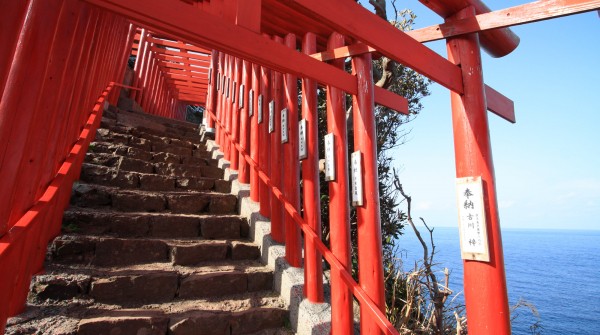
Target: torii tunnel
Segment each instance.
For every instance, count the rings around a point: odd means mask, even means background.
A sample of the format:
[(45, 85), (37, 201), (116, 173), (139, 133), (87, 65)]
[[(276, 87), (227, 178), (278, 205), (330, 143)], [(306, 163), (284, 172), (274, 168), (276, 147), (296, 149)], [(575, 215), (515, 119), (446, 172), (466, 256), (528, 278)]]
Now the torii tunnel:
[[(373, 84), (372, 58), (384, 56), (413, 69), (450, 90), (455, 143), (456, 177), (480, 188), (480, 212), (485, 217), (483, 231), (472, 232), (481, 248), (463, 249), (465, 297), (470, 334), (511, 334), (501, 236), (487, 116), (488, 110), (514, 123), (513, 102), (483, 82), (480, 48), (499, 58), (516, 49), (520, 39), (507, 27), (600, 8), (599, 0), (555, 0), (539, 1), (493, 12), (479, 0), (420, 0), (444, 20), (441, 25), (404, 33), (351, 0), (0, 0), (0, 172), (0, 330), (4, 330), (7, 318), (23, 311), (31, 277), (42, 271), (46, 246), (60, 231), (62, 217), (89, 144), (96, 132), (106, 102), (116, 105), (120, 90), (126, 89), (134, 104), (148, 113), (183, 121), (187, 105), (205, 106), (204, 129), (215, 134), (215, 140), (241, 183), (250, 185), (250, 199), (260, 205), (260, 214), (270, 219), (272, 240), (285, 245), (285, 260), (293, 267), (304, 267), (304, 297), (311, 303), (323, 302), (323, 261), (331, 268), (331, 333), (350, 334), (353, 328), (352, 301), (359, 302), (361, 334), (399, 334), (385, 316), (384, 287), (374, 113), (375, 104), (403, 113), (408, 113), (408, 100)], [(317, 129), (317, 89), (327, 88), (327, 132), (334, 151), (327, 164), (331, 234), (329, 248), (321, 240), (318, 145), (321, 141)], [(350, 206), (356, 207), (358, 231), (358, 282), (351, 276)], [(448, 58), (439, 55), (421, 43), (446, 38)], [(352, 96), (353, 143), (348, 143), (345, 96)], [(136, 57), (132, 71), (125, 72), (131, 55)], [(348, 59), (352, 69), (351, 74), (343, 68)]]

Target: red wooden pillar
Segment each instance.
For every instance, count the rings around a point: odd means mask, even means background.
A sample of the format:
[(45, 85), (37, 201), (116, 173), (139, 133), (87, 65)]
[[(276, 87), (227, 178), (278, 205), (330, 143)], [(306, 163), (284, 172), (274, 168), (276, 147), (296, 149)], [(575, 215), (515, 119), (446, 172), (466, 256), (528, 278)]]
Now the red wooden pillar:
[[(283, 189), (283, 168), (281, 138), (281, 124), (282, 94), (282, 76), (281, 72), (271, 71), (271, 98), (266, 119), (270, 134), (270, 173), (272, 184), (281, 190)], [(272, 192), (271, 194), (270, 204), (271, 224), (271, 236), (273, 240), (279, 243), (284, 243), (283, 209), (282, 204)], [(283, 44), (283, 39), (280, 37), (275, 37), (274, 40), (279, 43)]]
[(32, 0), (27, 1), (4, 1), (0, 2), (0, 12), (3, 16), (2, 21), (2, 29), (0, 29), (0, 45), (3, 46), (0, 50), (0, 96), (2, 96), (6, 79), (11, 68), (13, 58), (22, 27), (23, 27), (26, 14)]
[(227, 55), (225, 60), (226, 64), (226, 70), (227, 78), (225, 82), (224, 99), (224, 119), (222, 120), (225, 128), (222, 136), (223, 146), (221, 151), (223, 152), (225, 160), (230, 161), (230, 157), (231, 139), (227, 134), (231, 134), (231, 127), (232, 99), (233, 73), (233, 56)]
[[(210, 87), (209, 85), (210, 92), (209, 99), (207, 99), (207, 108), (209, 112), (214, 116), (216, 116), (217, 95), (218, 93), (217, 87), (218, 83), (217, 79), (219, 71), (218, 64), (218, 51), (213, 50), (211, 54), (210, 77)], [(209, 133), (214, 134), (215, 130), (215, 125), (214, 119), (207, 115), (205, 116), (206, 122), (205, 132)]]
[(36, 116), (35, 109), (37, 99), (26, 99), (22, 98), (22, 92), (28, 92), (33, 97), (37, 97), (41, 91), (43, 83), (43, 76), (48, 64), (48, 57), (59, 16), (62, 7), (39, 0), (35, 0), (32, 4), (23, 25), (21, 33), (10, 71), (7, 76), (6, 85), (0, 100), (0, 179), (3, 185), (0, 194), (0, 237), (15, 223), (14, 216), (11, 216), (13, 192), (19, 189), (15, 177), (21, 168), (20, 164), (27, 144), (30, 127)]
[[(321, 236), (319, 169), (318, 164), (319, 159), (318, 142), (318, 121), (317, 98), (317, 86), (314, 80), (302, 78), (302, 115), (306, 122), (306, 143), (307, 157), (302, 163), (304, 219), (307, 224), (313, 229), (317, 236)], [(305, 246), (304, 250), (305, 256), (305, 294), (309, 301), (318, 303), (323, 301), (323, 279), (322, 256), (314, 244), (310, 239), (305, 239)], [(302, 52), (309, 55), (316, 53), (316, 36), (312, 33), (307, 33), (303, 39)]]
[(231, 164), (230, 167), (232, 171), (237, 171), (239, 167), (239, 154), (235, 145), (235, 144), (239, 144), (240, 132), (240, 122), (239, 103), (240, 99), (239, 94), (239, 85), (241, 81), (242, 61), (238, 58), (234, 58), (234, 69), (232, 79), (233, 85), (232, 83), (231, 96), (232, 100), (231, 121), (232, 144), (230, 150), (230, 160)]
[[(461, 67), (463, 76), (464, 94), (451, 93), (452, 113), (455, 150), (456, 178), (481, 176), (483, 182), (490, 262), (464, 260), (464, 289), (469, 332), (475, 334), (498, 334), (503, 335), (511, 333), (501, 233), (496, 196), (495, 181), (483, 80), (479, 38), (477, 33), (448, 39), (447, 45), (449, 60)], [(473, 8), (468, 7), (448, 20), (459, 20), (475, 15)]]
[(220, 76), (218, 100), (216, 113), (218, 122), (220, 123), (216, 123), (216, 142), (219, 146), (223, 147), (224, 143), (223, 141), (224, 123), (225, 95), (226, 77), (226, 66), (225, 62), (226, 56), (224, 53), (219, 53), (219, 72)]
[[(259, 152), (258, 148), (259, 144), (259, 138), (258, 131), (259, 133), (258, 122), (258, 99), (260, 84), (260, 66), (256, 64), (252, 64), (252, 90), (251, 99), (247, 102), (252, 105), (252, 113), (250, 129), (250, 154), (253, 161), (259, 163)], [(253, 167), (250, 171), (250, 197), (252, 201), (257, 202), (259, 201), (259, 182), (260, 182), (258, 174), (257, 167)]]
[[(138, 87), (141, 76), (140, 74), (143, 64), (143, 60), (145, 56), (146, 46), (146, 31), (143, 27), (140, 31), (140, 37), (138, 43), (138, 48), (133, 70), (134, 72), (132, 83), (132, 87)], [(129, 98), (136, 99), (139, 94), (137, 90), (130, 90)]]
[[(348, 155), (347, 124), (346, 119), (345, 93), (336, 87), (327, 86), (327, 130), (329, 134), (333, 134), (334, 141), (335, 169), (335, 180), (329, 182), (329, 193), (330, 243), (331, 251), (345, 268), (351, 273), (350, 216), (349, 200)], [(332, 315), (332, 334), (349, 334), (353, 332), (353, 315), (352, 310), (353, 298), (350, 290), (343, 281), (339, 272), (332, 269), (331, 283), (332, 287), (331, 295)], [(333, 33), (330, 38), (328, 44), (328, 51), (345, 45), (343, 34)], [(344, 69), (344, 59), (333, 60), (331, 65)]]
[[(241, 83), (243, 86), (243, 91), (241, 88), (238, 99), (240, 103), (243, 99), (243, 106), (240, 110), (240, 147), (247, 153), (249, 153), (250, 135), (249, 127), (250, 119), (248, 116), (249, 104), (249, 90), (251, 86), (251, 66), (250, 62), (244, 60), (243, 63)], [(250, 180), (250, 176), (249, 165), (240, 152), (239, 159), (239, 166), (238, 181), (244, 184), (248, 184)]]
[[(372, 71), (372, 59), (371, 54), (364, 54), (352, 58), (353, 70), (357, 78), (358, 86), (358, 95), (353, 97), (354, 150), (362, 152), (363, 202), (363, 206), (356, 206), (358, 226), (358, 252), (359, 284), (381, 310), (385, 311), (384, 287), (380, 214), (378, 181), (376, 135), (374, 112), (374, 89)], [(381, 330), (365, 309), (361, 308), (361, 334), (381, 334)]]
[[(297, 77), (291, 74), (284, 75), (284, 82), (285, 106), (288, 111), (288, 142), (283, 145), (284, 165), (285, 167), (284, 188), (283, 188), (285, 196), (298, 212), (300, 212), (300, 198), (299, 189), (300, 173), (298, 153), (298, 123), (299, 119), (298, 112), (298, 102), (297, 95), (298, 90)], [(299, 268), (302, 264), (302, 243), (300, 230), (290, 215), (286, 213), (284, 217), (285, 219), (285, 237), (286, 259), (291, 266)], [(285, 39), (286, 46), (295, 50), (296, 48), (296, 36), (293, 34), (288, 34)]]
[[(272, 71), (265, 67), (261, 67), (261, 73), (259, 102), (262, 105), (257, 108), (257, 112), (259, 119), (258, 130), (259, 138), (258, 140), (259, 150), (258, 154), (259, 158), (259, 165), (262, 171), (268, 176), (270, 176), (270, 135), (268, 132), (268, 107), (270, 99), (270, 72)], [(262, 180), (259, 184), (260, 214), (266, 218), (270, 218), (270, 201), (271, 195), (270, 188)]]

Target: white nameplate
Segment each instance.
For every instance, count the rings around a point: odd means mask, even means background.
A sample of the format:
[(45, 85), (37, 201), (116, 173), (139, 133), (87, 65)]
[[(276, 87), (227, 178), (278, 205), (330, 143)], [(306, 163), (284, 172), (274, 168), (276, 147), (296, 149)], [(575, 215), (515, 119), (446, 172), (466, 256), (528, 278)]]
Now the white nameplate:
[(275, 103), (272, 99), (269, 103), (269, 120), (268, 131), (269, 133), (273, 133), (275, 130), (275, 118), (274, 107)]
[(258, 120), (258, 124), (262, 123), (263, 119), (263, 95), (261, 94), (260, 93), (258, 97), (257, 116)]
[(253, 89), (251, 89), (249, 90), (248, 103), (248, 113), (249, 117), (252, 117), (254, 112), (254, 93)]
[(211, 78), (212, 74), (212, 67), (209, 68), (208, 77), (208, 83), (209, 85), (212, 83), (212, 79), (211, 81), (212, 77)]
[(466, 177), (464, 178), (457, 178), (456, 182), (457, 190), (460, 243), (462, 259), (489, 262), (488, 235), (487, 237), (485, 205), (483, 194), (483, 186), (481, 177)]
[(325, 181), (335, 181), (335, 165), (334, 142), (334, 133), (330, 133), (324, 136), (325, 165)]
[(306, 119), (302, 119), (299, 123), (299, 142), (298, 146), (299, 152), (299, 159), (302, 160), (307, 158), (307, 149), (306, 136), (307, 126)]
[(362, 159), (362, 155), (360, 151), (356, 151), (351, 154), (351, 185), (352, 201), (352, 205), (356, 207), (363, 205), (363, 187), (362, 168), (361, 163)]
[(240, 85), (239, 98), (239, 108), (243, 108), (244, 106), (244, 97), (245, 87), (242, 83), (242, 85)]
[(220, 89), (221, 77), (220, 73), (217, 73), (217, 81), (216, 88), (218, 92)]
[(230, 94), (230, 87), (231, 81), (230, 83), (230, 78), (227, 78), (225, 90), (226, 98), (229, 98)]
[(285, 108), (281, 110), (281, 143), (287, 143), (289, 139), (288, 132), (288, 110), (289, 109)]

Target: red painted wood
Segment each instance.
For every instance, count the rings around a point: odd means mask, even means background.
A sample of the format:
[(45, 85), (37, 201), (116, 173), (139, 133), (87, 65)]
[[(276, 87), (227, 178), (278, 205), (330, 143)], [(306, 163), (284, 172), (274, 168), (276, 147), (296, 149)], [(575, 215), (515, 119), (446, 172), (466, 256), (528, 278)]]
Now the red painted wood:
[[(283, 159), (285, 163), (284, 180), (284, 186), (283, 188), (285, 196), (296, 211), (300, 211), (300, 196), (299, 192), (300, 172), (298, 154), (298, 122), (299, 118), (298, 111), (298, 101), (297, 97), (298, 91), (297, 77), (291, 74), (285, 74), (283, 78), (284, 80), (284, 94), (285, 106), (288, 110), (288, 142), (283, 145)], [(301, 267), (302, 263), (302, 243), (300, 230), (289, 213), (284, 214), (285, 228), (285, 237), (286, 259), (289, 264), (294, 267)], [(296, 50), (296, 36), (292, 34), (288, 34), (285, 38), (285, 45), (289, 48)]]
[[(485, 98), (479, 42), (477, 34), (472, 34), (447, 40), (447, 47), (450, 61), (462, 67), (465, 86), (463, 95), (451, 93), (452, 117), (454, 136), (456, 171), (457, 178), (481, 176), (483, 182), (490, 262), (464, 261), (464, 287), (467, 316), (469, 320), (469, 332), (476, 334), (486, 334), (492, 329), (495, 334), (510, 334), (511, 332), (500, 226), (498, 213), (494, 173)], [(455, 18), (459, 19), (475, 15), (474, 9), (461, 11)]]
[[(462, 89), (460, 70), (455, 66), (428, 48), (415, 41), (404, 33), (368, 11), (359, 4), (343, 0), (331, 0), (327, 1), (313, 0), (296, 0), (292, 3), (297, 4), (298, 9), (321, 20), (337, 31), (352, 36), (377, 50), (382, 54), (412, 68), (451, 90), (460, 93)], [(347, 90), (350, 93), (356, 93)]]
[[(348, 188), (349, 182), (348, 150), (345, 93), (336, 88), (327, 86), (327, 132), (334, 135), (335, 154), (335, 181), (329, 181), (329, 205), (330, 247), (333, 254), (347, 270), (352, 268), (351, 261), (351, 254), (349, 192)], [(339, 271), (333, 271), (331, 277), (332, 334), (351, 334), (353, 330), (353, 314), (352, 310), (353, 300), (350, 290), (343, 281)], [(344, 38), (341, 34), (335, 33), (329, 38), (328, 49), (333, 49), (343, 47), (345, 43)], [(334, 66), (344, 69), (344, 59), (338, 59), (330, 63)]]
[(62, 6), (56, 6), (40, 0), (35, 0), (24, 23), (11, 68), (8, 74), (5, 89), (0, 100), (0, 178), (3, 184), (0, 194), (0, 237), (16, 222), (16, 218), (24, 213), (23, 204), (15, 208), (11, 207), (14, 194), (18, 189), (15, 176), (22, 167), (21, 162), (26, 150), (29, 130), (35, 120), (37, 99), (23, 99), (22, 95), (25, 91), (33, 97), (38, 97), (43, 85), (43, 77), (48, 64), (48, 57), (60, 12)]
[[(509, 28), (503, 28), (482, 32), (480, 35), (481, 45), (492, 57), (502, 57), (512, 52), (519, 45), (519, 37), (513, 33)], [(443, 18), (447, 18), (467, 7), (472, 6), (475, 10), (477, 14), (490, 13), (490, 9), (480, 0), (420, 0), (420, 2), (427, 6)]]
[(486, 99), (487, 109), (495, 114), (508, 121), (512, 123), (516, 123), (515, 111), (514, 106), (514, 102), (492, 88), (484, 84), (484, 88)]
[[(262, 122), (258, 124), (258, 140), (259, 150), (258, 154), (260, 167), (262, 171), (268, 175), (270, 175), (270, 135), (268, 132), (268, 105), (271, 98), (271, 80), (270, 76), (271, 70), (261, 66), (261, 76), (259, 93), (262, 97), (262, 109), (255, 110), (262, 115)], [(271, 218), (270, 203), (271, 194), (269, 189), (265, 183), (259, 183), (260, 214), (267, 218)]]
[[(270, 135), (270, 176), (274, 185), (280, 189), (283, 189), (283, 184), (284, 162), (282, 159), (281, 130), (281, 111), (283, 103), (283, 81), (282, 74), (273, 70), (271, 73), (271, 100), (274, 104), (273, 112), (274, 122), (274, 130)], [(275, 242), (281, 243), (285, 243), (285, 231), (283, 219), (283, 210), (281, 202), (271, 193), (271, 197), (270, 202), (271, 208), (270, 212), (271, 216), (271, 236)], [(279, 37), (272, 38), (278, 43), (283, 44), (283, 38)], [(269, 125), (269, 113), (267, 113), (266, 124)]]
[[(233, 81), (234, 85), (232, 87), (231, 95), (234, 100), (232, 108), (232, 120), (231, 122), (233, 142), (239, 144), (240, 142), (240, 112), (239, 103), (240, 99), (239, 94), (240, 91), (239, 88), (242, 78), (241, 79), (242, 71), (242, 61), (238, 58), (234, 58), (234, 70)], [(233, 144), (230, 149), (230, 160), (231, 164), (230, 168), (235, 171), (238, 171), (239, 167), (239, 153)], [(239, 179), (239, 172), (238, 174), (238, 181)]]
[[(12, 61), (21, 29), (24, 22), (26, 13), (31, 2), (30, 0), (24, 0), (22, 1), (4, 1), (0, 2), (0, 13), (3, 13), (3, 18), (0, 22), (0, 44), (3, 48), (0, 48), (0, 97), (2, 94), (8, 73), (11, 67)], [(2, 234), (2, 229), (0, 227), (0, 237)]]
[[(321, 220), (320, 213), (321, 207), (319, 174), (318, 125), (317, 96), (317, 86), (314, 80), (302, 78), (302, 116), (307, 122), (306, 138), (307, 158), (303, 160), (302, 165), (304, 221), (313, 229), (317, 236), (321, 237)], [(304, 250), (305, 258), (304, 267), (305, 287), (304, 294), (309, 301), (315, 303), (323, 302), (323, 274), (322, 255), (316, 248), (314, 241), (305, 239)], [(314, 54), (316, 50), (316, 38), (314, 34), (308, 33), (303, 37), (302, 52), (306, 54)]]
[[(379, 196), (377, 162), (376, 129), (374, 117), (374, 87), (372, 77), (372, 61), (370, 53), (353, 57), (352, 62), (353, 71), (357, 77), (360, 95), (353, 96), (354, 150), (362, 153), (363, 198), (364, 202), (363, 206), (356, 207), (358, 230), (358, 254), (359, 284), (374, 302), (381, 311), (385, 311), (384, 287)], [(370, 312), (361, 308), (361, 334), (379, 334), (380, 330)]]
[[(252, 98), (253, 102), (253, 113), (251, 118), (250, 133), (250, 153), (251, 159), (258, 163), (259, 159), (259, 132), (257, 119), (258, 101), (258, 97), (260, 86), (260, 66), (256, 64), (252, 64), (252, 78), (251, 76), (253, 94)], [(257, 202), (259, 201), (259, 176), (256, 168), (250, 168), (250, 197), (252, 201)]]

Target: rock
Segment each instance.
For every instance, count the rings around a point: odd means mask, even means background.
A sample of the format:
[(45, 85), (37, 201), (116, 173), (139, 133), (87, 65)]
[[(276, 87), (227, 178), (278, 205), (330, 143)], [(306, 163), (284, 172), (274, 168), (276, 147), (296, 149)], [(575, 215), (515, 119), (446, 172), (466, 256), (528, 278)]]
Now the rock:
[(123, 211), (137, 211), (157, 212), (164, 211), (166, 207), (166, 203), (164, 198), (161, 194), (124, 192), (119, 192), (112, 195), (113, 202), (112, 203), (112, 208)]
[(252, 309), (234, 313), (231, 324), (231, 334), (246, 334), (260, 331), (264, 329), (283, 327), (287, 313), (286, 311), (280, 309), (268, 308), (261, 308), (259, 309)]
[(208, 210), (209, 213), (216, 214), (220, 214), (235, 213), (237, 206), (237, 198), (233, 195), (225, 195), (221, 196), (212, 196), (210, 200), (210, 204)]
[(166, 196), (168, 208), (174, 213), (178, 213), (195, 214), (199, 213), (206, 212), (209, 204), (211, 200), (208, 195), (200, 194), (167, 194)]
[(184, 216), (152, 216), (150, 219), (150, 227), (151, 225), (150, 235), (154, 237), (171, 238), (197, 238), (200, 234), (200, 219), (196, 217)]
[(203, 218), (200, 228), (201, 236), (207, 239), (235, 239), (240, 237), (240, 226), (241, 218), (233, 217), (220, 217), (212, 216)]
[(169, 319), (166, 317), (117, 317), (113, 318), (109, 317), (98, 317), (100, 318), (86, 319), (82, 320), (79, 324), (77, 332), (78, 335), (163, 335), (167, 333)]
[(216, 242), (208, 243), (184, 245), (177, 245), (172, 247), (172, 260), (173, 264), (178, 265), (186, 266), (208, 261), (218, 261), (226, 259), (228, 251), (228, 245), (224, 242)]
[(247, 291), (247, 280), (245, 272), (234, 271), (233, 272), (194, 274), (182, 279), (179, 291), (179, 298), (185, 299), (202, 298), (243, 293)]
[(111, 238), (109, 239), (103, 239), (96, 242), (95, 257), (93, 263), (99, 266), (109, 266), (165, 262), (169, 261), (168, 252), (168, 248), (165, 242), (158, 240), (134, 239), (117, 239)]
[(173, 272), (152, 272), (142, 275), (120, 276), (93, 279), (90, 288), (90, 296), (99, 302), (110, 303), (125, 303), (129, 305), (136, 303), (154, 303), (170, 301), (175, 297), (177, 291), (178, 275)]
[(260, 257), (260, 250), (257, 245), (253, 244), (253, 243), (237, 241), (231, 242), (232, 249), (231, 258), (234, 260), (249, 260), (256, 259)]
[(175, 179), (171, 177), (161, 176), (163, 175), (147, 174), (140, 174), (140, 188), (144, 190), (159, 191), (172, 191), (175, 187)]
[(174, 318), (171, 319), (169, 327), (169, 335), (195, 335), (199, 334), (206, 335), (219, 335), (228, 334), (229, 329), (229, 317), (226, 313), (212, 312), (196, 312), (193, 316)]

